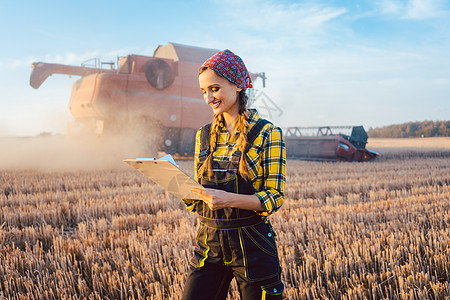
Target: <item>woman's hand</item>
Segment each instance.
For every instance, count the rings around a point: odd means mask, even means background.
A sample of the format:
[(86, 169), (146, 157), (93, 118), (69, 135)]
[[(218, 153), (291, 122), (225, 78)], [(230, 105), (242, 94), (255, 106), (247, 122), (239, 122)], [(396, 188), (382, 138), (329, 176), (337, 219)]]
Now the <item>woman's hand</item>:
[(195, 189), (191, 190), (198, 198), (206, 203), (211, 210), (216, 210), (228, 207), (238, 208), (242, 209), (260, 211), (263, 209), (261, 203), (259, 199), (256, 195), (252, 195), (240, 194), (232, 193), (221, 190), (208, 188), (202, 189)]
[(208, 205), (211, 210), (216, 210), (232, 206), (228, 203), (232, 197), (229, 197), (234, 194), (232, 193), (226, 192), (226, 191), (208, 188), (203, 189), (193, 189), (192, 192)]

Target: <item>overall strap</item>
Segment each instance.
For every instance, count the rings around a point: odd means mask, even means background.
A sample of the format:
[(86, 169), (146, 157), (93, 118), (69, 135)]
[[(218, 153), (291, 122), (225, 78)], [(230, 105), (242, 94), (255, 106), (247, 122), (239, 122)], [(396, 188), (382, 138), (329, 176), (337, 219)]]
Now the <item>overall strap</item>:
[[(270, 123), (270, 122), (264, 119), (258, 119), (255, 124), (250, 130), (247, 134), (247, 145), (245, 149), (244, 148), (244, 153), (247, 153), (251, 147), (256, 138), (257, 138), (262, 130), (266, 124)], [(236, 150), (232, 155), (231, 160), (235, 161), (239, 160), (241, 156), (241, 152), (240, 150)]]
[(271, 122), (265, 119), (259, 118), (256, 123), (248, 133), (247, 136), (247, 145), (245, 151), (245, 153), (248, 152), (251, 147), (253, 143), (260, 133), (266, 124), (270, 123), (271, 125)]

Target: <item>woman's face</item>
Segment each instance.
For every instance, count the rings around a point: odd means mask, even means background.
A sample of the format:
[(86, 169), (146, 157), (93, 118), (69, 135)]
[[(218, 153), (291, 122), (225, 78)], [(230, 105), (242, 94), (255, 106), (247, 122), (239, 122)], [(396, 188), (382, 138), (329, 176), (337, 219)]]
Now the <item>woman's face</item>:
[(199, 75), (199, 80), (200, 88), (203, 93), (205, 102), (212, 107), (215, 115), (222, 113), (227, 113), (231, 115), (234, 115), (239, 113), (238, 93), (242, 90), (226, 79), (222, 77), (217, 76), (213, 70), (208, 68)]

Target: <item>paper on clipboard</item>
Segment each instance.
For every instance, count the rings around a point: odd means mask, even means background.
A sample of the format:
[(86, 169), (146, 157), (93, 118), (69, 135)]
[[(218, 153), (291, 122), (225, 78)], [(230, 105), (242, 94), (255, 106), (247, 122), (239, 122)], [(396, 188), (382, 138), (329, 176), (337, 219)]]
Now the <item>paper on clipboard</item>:
[(172, 157), (164, 157), (160, 159), (150, 158), (145, 158), (127, 159), (123, 161), (133, 167), (172, 194), (177, 198), (194, 199), (198, 199), (192, 192), (192, 188), (204, 189), (203, 186), (179, 169)]

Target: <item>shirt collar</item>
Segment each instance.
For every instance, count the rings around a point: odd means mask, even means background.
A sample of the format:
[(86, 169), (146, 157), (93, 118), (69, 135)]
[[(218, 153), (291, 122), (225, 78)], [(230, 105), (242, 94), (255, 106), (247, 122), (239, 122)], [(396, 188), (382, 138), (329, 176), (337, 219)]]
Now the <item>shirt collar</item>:
[[(256, 109), (248, 109), (249, 113), (249, 117), (247, 119), (249, 126), (249, 131), (253, 126), (260, 118), (260, 117)], [(220, 128), (220, 132), (228, 132), (225, 127), (226, 126), (221, 126)], [(239, 134), (239, 131), (237, 131), (236, 134)]]

